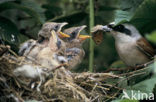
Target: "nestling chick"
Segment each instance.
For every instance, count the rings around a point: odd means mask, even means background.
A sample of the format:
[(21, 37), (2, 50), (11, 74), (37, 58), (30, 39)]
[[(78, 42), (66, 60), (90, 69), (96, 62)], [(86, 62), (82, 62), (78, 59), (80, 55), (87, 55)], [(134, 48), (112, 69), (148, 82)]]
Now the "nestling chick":
[(27, 55), (31, 49), (32, 47), (36, 45), (36, 41), (32, 39), (29, 40), (20, 45), (20, 48), (18, 53), (20, 56)]
[(29, 40), (22, 44), (21, 48), (20, 46), (19, 55), (23, 56), (22, 55), (29, 57), (29, 59), (34, 59), (39, 51), (48, 45), (49, 39), (51, 35), (51, 31), (54, 30), (59, 36), (60, 37), (69, 37), (69, 35), (65, 34), (60, 32), (63, 26), (64, 26), (69, 23), (64, 22), (64, 23), (48, 22), (46, 23), (41, 27), (43, 28), (39, 31), (38, 35), (38, 39), (37, 41), (30, 39), (32, 40)]
[(114, 27), (114, 23), (111, 23), (111, 24), (104, 26), (100, 25), (98, 29), (102, 30), (106, 32), (108, 32), (114, 37), (115, 41), (115, 43), (116, 49), (121, 59), (126, 65), (131, 67), (135, 67), (136, 65), (143, 64), (151, 60), (151, 59), (154, 55), (154, 50), (148, 42), (143, 38), (139, 32), (133, 25), (127, 24), (122, 24), (115, 26)]
[(61, 49), (59, 48), (62, 48), (62, 44), (55, 31), (53, 29), (52, 34), (49, 40), (48, 46), (44, 48), (38, 53), (37, 57), (37, 61), (43, 66), (51, 69), (51, 68), (55, 67), (54, 68), (60, 65), (59, 64), (59, 63), (57, 59), (55, 59), (57, 55), (60, 51)]
[(69, 67), (69, 69), (74, 69), (76, 65), (79, 65), (77, 64), (81, 63), (82, 60), (85, 54), (85, 53), (82, 47), (83, 42), (88, 38), (90, 38), (90, 36), (86, 35), (80, 35), (80, 32), (85, 28), (86, 28), (85, 24), (84, 26), (75, 27), (69, 28), (65, 30), (64, 31), (65, 34), (69, 34), (70, 36), (69, 38), (65, 38), (64, 40), (66, 44), (66, 56), (68, 61)]
[(60, 50), (59, 46), (61, 46), (58, 39), (60, 39), (57, 36), (56, 32), (53, 30), (51, 34), (51, 36), (49, 40), (48, 46), (42, 49), (37, 55), (36, 59), (39, 64), (40, 65), (25, 64), (19, 67), (14, 70), (14, 74), (17, 76), (21, 76), (32, 79), (38, 79), (38, 78), (40, 79), (40, 83), (37, 88), (38, 88), (39, 91), (39, 87), (42, 83), (52, 70), (60, 65), (60, 63), (56, 57), (54, 57), (58, 54), (56, 53), (59, 53), (59, 48)]
[(41, 30), (39, 31), (38, 35), (39, 39), (38, 37), (38, 42), (42, 42), (44, 40), (49, 39), (51, 35), (51, 31), (53, 30), (57, 33), (60, 38), (69, 37), (69, 36), (61, 32), (62, 27), (68, 24), (67, 22), (60, 23), (52, 22), (48, 22), (43, 25)]

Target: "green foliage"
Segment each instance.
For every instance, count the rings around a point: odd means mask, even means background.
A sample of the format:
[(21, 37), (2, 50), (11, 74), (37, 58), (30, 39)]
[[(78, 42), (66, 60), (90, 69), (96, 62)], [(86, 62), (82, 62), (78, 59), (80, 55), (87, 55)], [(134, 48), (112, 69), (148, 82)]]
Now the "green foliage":
[[(146, 38), (152, 42), (152, 43), (156, 44), (156, 23), (155, 25), (156, 19), (156, 0), (94, 0), (94, 8), (89, 6), (88, 0), (17, 0), (0, 0), (0, 40), (2, 39), (4, 43), (9, 44), (16, 52), (20, 43), (30, 38), (37, 39), (37, 34), (43, 23), (47, 21), (62, 22), (67, 22), (70, 24), (65, 27), (69, 27), (81, 25), (86, 25), (91, 27), (95, 24), (101, 24), (105, 25), (113, 21), (118, 25), (118, 24), (126, 22), (134, 24), (139, 30), (142, 34), (147, 33)], [(126, 66), (120, 61), (115, 49), (114, 40), (112, 37), (105, 33), (103, 42), (100, 46), (95, 46), (94, 51), (94, 62), (91, 61), (91, 66), (95, 66), (94, 67), (93, 71), (98, 72), (102, 72), (108, 68), (113, 67), (118, 68), (116, 67), (122, 68)], [(127, 83), (122, 83), (128, 91), (133, 90), (137, 91), (138, 90), (145, 93), (153, 92), (156, 93), (153, 89), (156, 83), (155, 82), (156, 77), (155, 75), (148, 79), (144, 76), (135, 78), (131, 82), (131, 87), (127, 86)], [(88, 71), (88, 58), (91, 51), (93, 55), (93, 50), (89, 50), (89, 41), (85, 41), (84, 47), (86, 54), (84, 59), (78, 67), (77, 71)], [(137, 102), (139, 101), (123, 99), (125, 100), (117, 100), (112, 102)], [(82, 33), (85, 34), (89, 33), (89, 28)], [(89, 14), (89, 9), (92, 9), (92, 11)], [(148, 75), (151, 70), (146, 72)], [(95, 9), (95, 13), (92, 12)], [(95, 22), (93, 24), (93, 18)]]
[[(28, 12), (26, 9), (25, 13), (26, 11), (29, 15), (30, 14), (30, 16), (34, 17), (33, 18), (38, 20), (39, 22), (43, 24), (45, 21), (46, 20), (44, 12), (45, 10), (38, 4), (36, 4), (38, 3), (32, 0), (23, 0), (21, 3), (23, 7), (26, 7), (30, 9), (31, 10)], [(35, 14), (33, 14), (29, 13), (31, 11), (33, 13)], [(22, 10), (22, 9), (21, 8), (21, 10)]]
[(45, 10), (45, 15), (48, 20), (54, 18), (56, 16), (62, 15), (63, 11), (62, 13), (62, 8), (60, 6), (60, 2), (59, 4), (60, 0), (47, 0), (47, 3), (42, 5), (42, 6)]
[[(148, 93), (152, 93), (153, 91), (153, 89), (156, 83), (155, 81), (156, 77), (156, 75), (154, 76), (153, 76), (149, 79), (147, 79), (131, 87), (132, 89), (136, 90), (140, 90), (141, 92)], [(149, 85), (149, 83), (150, 83), (150, 84)]]
[(0, 3), (2, 3), (10, 1), (16, 1), (14, 0), (0, 0)]
[(122, 62), (124, 61), (118, 60), (114, 62), (110, 65), (110, 68), (126, 68), (126, 65)]
[(116, 12), (115, 19), (115, 23), (118, 24), (125, 22), (129, 22), (134, 15), (136, 10), (139, 6), (143, 0), (120, 0), (119, 5), (120, 3), (120, 10), (117, 10)]
[[(0, 4), (0, 12), (1, 12), (8, 9), (17, 9), (21, 10), (25, 12), (34, 18), (34, 20), (35, 20), (40, 23), (44, 23), (44, 19), (35, 11), (31, 8), (27, 6), (21, 5), (16, 3), (8, 2), (6, 3)], [(26, 3), (24, 4), (26, 5)]]
[(130, 22), (136, 26), (140, 31), (141, 33), (150, 32), (156, 29), (156, 23), (155, 25), (156, 19), (156, 12), (155, 14), (156, 8), (156, 0), (144, 0), (144, 1), (139, 7), (136, 11), (134, 16), (133, 17)]
[[(90, 47), (89, 52), (90, 50), (89, 61), (89, 71), (92, 72), (93, 72), (94, 63), (93, 65), (94, 61), (94, 43), (92, 39), (90, 39)], [(94, 2), (95, 1), (91, 0), (89, 2), (90, 11), (89, 9), (89, 22), (90, 20), (89, 24), (90, 32), (91, 34), (91, 30), (94, 25)]]
[(4, 40), (6, 41), (13, 44), (17, 44), (18, 43), (18, 39), (17, 36), (19, 33), (17, 28), (15, 24), (8, 19), (4, 18), (5, 17), (0, 17), (0, 32), (2, 39), (6, 39)]
[(153, 31), (156, 27), (155, 23), (156, 21), (156, 16), (155, 18), (156, 14), (155, 12), (156, 10), (156, 1), (154, 0), (121, 0), (120, 7), (121, 5), (121, 10), (118, 10), (116, 11), (115, 22), (117, 25), (124, 22), (128, 22), (134, 24), (140, 31), (142, 33)]
[(151, 42), (156, 43), (156, 31), (154, 31), (150, 34), (146, 34), (146, 38), (151, 41)]
[(28, 100), (26, 101), (24, 102), (39, 102), (41, 101), (33, 100)]
[(136, 100), (124, 99), (118, 99), (116, 100), (111, 101), (114, 102), (140, 102)]
[(4, 43), (12, 45), (13, 49), (14, 48), (18, 47), (19, 41), (18, 37), (19, 33), (19, 32), (15, 24), (11, 21), (10, 20), (3, 17), (0, 17), (0, 37), (3, 41), (4, 40), (6, 41), (2, 43)]
[[(71, 25), (69, 26), (73, 26), (73, 25), (78, 23), (85, 19), (87, 15), (87, 17), (88, 17), (87, 13), (86, 13), (82, 11), (77, 11), (72, 13), (68, 15), (66, 15), (58, 16), (54, 18), (49, 20), (50, 21), (63, 22), (65, 21), (69, 23)], [(82, 17), (77, 17), (80, 16)]]
[(121, 102), (137, 102), (139, 101), (135, 100), (124, 99), (124, 100), (119, 101)]

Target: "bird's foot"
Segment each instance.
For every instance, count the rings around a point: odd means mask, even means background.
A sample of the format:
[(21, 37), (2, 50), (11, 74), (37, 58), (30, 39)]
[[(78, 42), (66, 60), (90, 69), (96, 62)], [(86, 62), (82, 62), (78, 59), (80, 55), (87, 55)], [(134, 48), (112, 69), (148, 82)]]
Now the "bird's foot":
[(136, 65), (136, 69), (138, 69), (146, 67), (154, 62), (153, 60), (148, 62), (144, 64), (142, 64)]

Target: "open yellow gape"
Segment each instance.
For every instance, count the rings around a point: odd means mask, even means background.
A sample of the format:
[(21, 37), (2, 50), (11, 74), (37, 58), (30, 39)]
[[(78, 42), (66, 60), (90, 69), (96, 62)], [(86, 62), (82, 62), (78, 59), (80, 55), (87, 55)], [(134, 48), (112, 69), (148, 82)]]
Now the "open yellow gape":
[(64, 33), (60, 31), (59, 33), (60, 35), (59, 36), (63, 38), (69, 38), (70, 36), (69, 35)]

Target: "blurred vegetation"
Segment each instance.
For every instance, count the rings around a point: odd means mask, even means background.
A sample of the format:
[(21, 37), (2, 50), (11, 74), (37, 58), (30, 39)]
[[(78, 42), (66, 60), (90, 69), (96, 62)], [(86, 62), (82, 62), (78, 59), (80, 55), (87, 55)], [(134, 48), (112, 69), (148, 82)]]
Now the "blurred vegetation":
[[(37, 34), (43, 23), (47, 21), (63, 22), (65, 21), (69, 23), (65, 28), (81, 25), (86, 25), (88, 26), (86, 30), (81, 33), (85, 34), (89, 34), (89, 0), (0, 0), (0, 38), (3, 43), (11, 45), (13, 50), (17, 52), (18, 51), (18, 47), (21, 43), (30, 38), (37, 39)], [(124, 22), (128, 22), (134, 24), (139, 30), (143, 34), (147, 34), (147, 38), (154, 44), (156, 40), (154, 36), (154, 30), (156, 27), (155, 21), (156, 21), (155, 15), (156, 7), (156, 0), (104, 0), (106, 1), (100, 0), (94, 0), (95, 24), (101, 24), (105, 25), (113, 21), (117, 24), (123, 23)], [(94, 54), (94, 71), (97, 72), (102, 71), (108, 68), (112, 63), (114, 66), (115, 61), (119, 59), (114, 46), (114, 39), (109, 35), (105, 33), (103, 43), (98, 46), (95, 45)], [(89, 46), (88, 48), (89, 41), (84, 42), (84, 48), (86, 52), (86, 55), (82, 63), (78, 68), (77, 71), (88, 71)]]
[[(85, 34), (89, 34), (89, 1), (87, 0), (2, 0), (0, 3), (0, 39), (1, 37), (3, 43), (11, 45), (13, 50), (17, 52), (18, 51), (18, 47), (20, 44), (28, 39), (32, 38), (33, 39), (37, 39), (37, 34), (43, 23), (49, 21), (59, 22), (63, 22), (65, 21), (69, 23), (64, 29), (69, 27), (82, 25), (86, 25), (88, 26), (86, 30), (81, 33)], [(95, 52), (94, 61), (94, 71), (101, 71), (107, 68), (111, 63), (117, 59), (118, 59), (114, 46), (114, 41), (111, 36), (109, 36), (105, 35), (104, 42), (99, 46), (95, 46), (94, 54)], [(94, 2), (95, 18), (95, 25), (98, 24), (107, 24), (112, 21), (113, 21), (114, 15), (115, 10), (119, 8), (118, 7), (117, 0), (105, 0), (105, 3), (101, 0), (95, 0)], [(79, 64), (77, 71), (86, 71), (88, 70), (89, 48), (89, 40), (84, 43), (84, 48), (86, 52), (86, 55), (80, 66)]]
[[(89, 3), (89, 32), (92, 37), (91, 30), (94, 26), (94, 0), (90, 0)], [(93, 72), (94, 66), (94, 43), (92, 39), (93, 38), (90, 38), (90, 41), (89, 46), (90, 44), (89, 48), (90, 46), (89, 51), (89, 71), (92, 72)]]
[[(86, 25), (88, 26), (86, 30), (81, 33), (84, 34), (89, 34), (89, 0), (0, 0), (0, 43), (9, 44), (16, 53), (20, 44), (30, 38), (37, 39), (37, 35), (40, 28), (41, 28), (42, 24), (48, 21), (61, 22), (65, 21), (69, 23), (64, 29), (69, 27), (82, 25)], [(155, 48), (156, 42), (156, 0), (94, 0), (94, 16), (95, 24), (93, 25), (100, 24), (105, 25), (115, 20), (116, 25), (120, 24), (125, 22), (130, 23), (136, 26), (143, 36), (145, 36), (149, 41)], [(95, 45), (94, 52), (94, 62), (93, 64), (94, 72), (102, 72), (110, 67), (124, 67), (124, 64), (120, 61), (115, 49), (114, 43), (114, 39), (108, 34), (104, 34), (104, 41), (99, 46)], [(87, 40), (83, 46), (85, 50), (86, 54), (85, 58), (76, 70), (77, 72), (88, 71), (89, 53), (89, 40)], [(150, 88), (152, 91), (153, 86)], [(130, 100), (125, 102), (131, 102)], [(144, 82), (147, 83), (149, 82)]]

